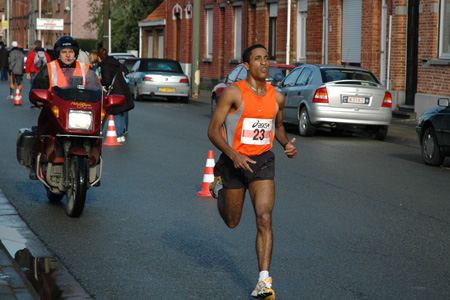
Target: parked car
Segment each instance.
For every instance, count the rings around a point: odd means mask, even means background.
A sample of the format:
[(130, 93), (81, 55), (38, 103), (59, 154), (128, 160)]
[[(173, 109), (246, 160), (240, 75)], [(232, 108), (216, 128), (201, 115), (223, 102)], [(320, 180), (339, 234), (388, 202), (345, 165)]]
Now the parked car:
[(440, 98), (438, 101), (438, 107), (427, 110), (420, 116), (416, 130), (421, 147), (422, 157), (426, 164), (434, 166), (438, 166), (442, 164), (446, 156), (450, 156), (450, 102), (448, 98)]
[(346, 130), (356, 131), (361, 130), (368, 132), (375, 139), (382, 140), (386, 138), (388, 130), (392, 117), (392, 96), (371, 71), (357, 67), (331, 65), (305, 64), (294, 69), (281, 83), (278, 88), (285, 96), (285, 101), (283, 115), (283, 122), (298, 125), (301, 136), (310, 137), (314, 135), (316, 128), (328, 128), (335, 132), (342, 132)]
[[(211, 98), (211, 116), (214, 111), (219, 99), (225, 88), (232, 84), (234, 82), (242, 80), (247, 77), (247, 72), (243, 63), (236, 66), (223, 81), (218, 84), (213, 88)], [(287, 75), (289, 71), (294, 69), (296, 67), (291, 65), (277, 64), (270, 64), (269, 73), (266, 80), (276, 87), (283, 79)]]
[(138, 58), (134, 57), (120, 57), (116, 59), (120, 62), (118, 63), (120, 63), (127, 68), (128, 72), (129, 73), (136, 62), (137, 62)]
[(128, 53), (122, 52), (124, 53), (109, 53), (109, 56), (113, 56), (115, 58), (123, 65), (124, 65), (127, 69), (129, 73), (131, 69), (138, 59), (134, 54)]
[(145, 97), (164, 97), (170, 100), (177, 99), (184, 103), (188, 103), (190, 92), (190, 86), (188, 77), (184, 73), (180, 64), (178, 61), (168, 59), (146, 58), (142, 58), (137, 60), (127, 77), (129, 80), (129, 86), (132, 93), (137, 101), (141, 100)]
[(107, 55), (115, 57), (116, 59), (123, 58), (136, 58), (136, 56), (135, 55), (131, 53), (127, 53), (123, 52), (119, 53), (118, 52), (116, 53), (110, 53)]

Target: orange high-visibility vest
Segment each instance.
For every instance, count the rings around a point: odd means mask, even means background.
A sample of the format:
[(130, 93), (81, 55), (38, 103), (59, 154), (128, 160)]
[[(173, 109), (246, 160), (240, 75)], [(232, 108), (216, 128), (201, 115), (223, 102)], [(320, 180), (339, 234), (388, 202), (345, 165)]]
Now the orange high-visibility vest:
[[(47, 65), (49, 72), (49, 88), (47, 89), (51, 90), (53, 86), (64, 87), (68, 86), (68, 84), (65, 79), (65, 76), (62, 75), (58, 76), (58, 74), (61, 70), (61, 68), (58, 61), (54, 60), (47, 64)], [(76, 76), (83, 77), (83, 85), (85, 80), (84, 79), (89, 69), (89, 64), (81, 63), (78, 61), (76, 61), (76, 65), (75, 70), (73, 76)]]

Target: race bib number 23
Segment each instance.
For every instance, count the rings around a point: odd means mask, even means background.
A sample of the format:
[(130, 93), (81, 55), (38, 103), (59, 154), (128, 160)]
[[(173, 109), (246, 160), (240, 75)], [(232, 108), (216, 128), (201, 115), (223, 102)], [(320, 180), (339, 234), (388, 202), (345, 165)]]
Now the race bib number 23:
[(256, 145), (265, 145), (270, 144), (270, 136), (272, 131), (273, 121), (272, 119), (263, 119), (249, 118), (245, 118), (243, 122), (242, 132), (241, 137), (241, 143), (245, 144)]

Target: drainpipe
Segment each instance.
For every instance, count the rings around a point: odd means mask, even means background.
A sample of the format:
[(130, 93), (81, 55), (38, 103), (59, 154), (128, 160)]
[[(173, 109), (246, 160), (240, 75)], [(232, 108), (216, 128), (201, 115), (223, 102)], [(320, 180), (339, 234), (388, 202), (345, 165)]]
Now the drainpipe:
[(382, 8), (381, 23), (381, 34), (380, 63), (380, 79), (384, 86), (386, 86), (386, 49), (387, 19), (387, 0), (383, 0)]
[(199, 98), (200, 92), (199, 88), (200, 86), (200, 44), (201, 40), (200, 36), (201, 32), (201, 27), (200, 23), (201, 19), (201, 0), (193, 0), (193, 29), (192, 52), (192, 62), (191, 85), (192, 89), (191, 93), (193, 98)]
[(329, 4), (328, 0), (325, 0), (323, 10), (323, 19), (324, 17), (323, 24), (323, 29), (322, 48), (322, 63), (327, 65), (328, 61), (328, 38), (329, 16), (328, 12), (329, 10), (328, 8)]
[(142, 40), (143, 36), (142, 31), (142, 26), (139, 26), (139, 50), (138, 57), (140, 58), (144, 57), (142, 55)]
[(291, 29), (290, 31), (291, 25), (291, 0), (288, 0), (287, 15), (287, 34), (286, 53), (286, 63), (287, 65), (290, 64), (290, 35)]
[(391, 58), (392, 32), (392, 0), (391, 2), (390, 14), (389, 19), (389, 29), (388, 48), (388, 58), (387, 69), (386, 86), (387, 90), (390, 90), (391, 86), (390, 79), (390, 64)]
[(75, 0), (71, 0), (70, 3), (70, 21), (71, 19), (70, 28), (70, 34), (73, 38), (73, 1)]

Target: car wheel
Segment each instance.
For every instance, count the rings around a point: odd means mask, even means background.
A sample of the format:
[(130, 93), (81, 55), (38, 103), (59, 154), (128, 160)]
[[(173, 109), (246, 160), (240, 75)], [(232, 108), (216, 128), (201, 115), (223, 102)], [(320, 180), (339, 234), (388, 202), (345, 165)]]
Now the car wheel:
[(212, 116), (214, 112), (217, 105), (217, 96), (212, 96), (211, 99), (211, 116)]
[(442, 164), (445, 158), (442, 154), (438, 143), (436, 133), (434, 127), (428, 127), (425, 131), (422, 137), (421, 144), (421, 150), (423, 159), (426, 165), (438, 166)]
[(142, 97), (139, 93), (139, 91), (137, 85), (134, 85), (134, 97), (136, 101), (141, 101), (142, 99)]
[(299, 123), (299, 131), (301, 136), (307, 137), (311, 137), (313, 136), (315, 132), (315, 128), (310, 122), (309, 116), (307, 111), (306, 107), (303, 107), (301, 110), (300, 114)]
[(377, 126), (375, 129), (375, 131), (372, 136), (374, 140), (375, 139), (377, 140), (384, 141), (386, 139), (388, 131), (388, 126)]

